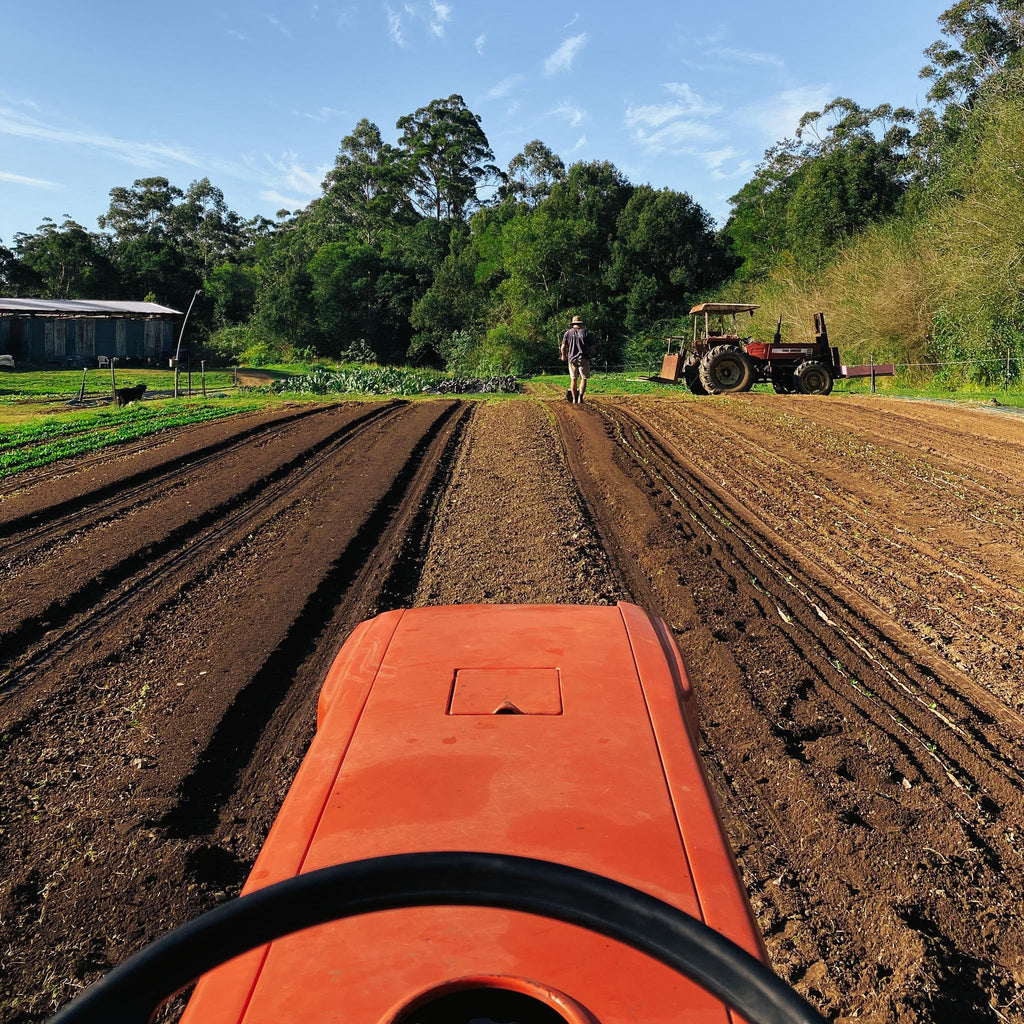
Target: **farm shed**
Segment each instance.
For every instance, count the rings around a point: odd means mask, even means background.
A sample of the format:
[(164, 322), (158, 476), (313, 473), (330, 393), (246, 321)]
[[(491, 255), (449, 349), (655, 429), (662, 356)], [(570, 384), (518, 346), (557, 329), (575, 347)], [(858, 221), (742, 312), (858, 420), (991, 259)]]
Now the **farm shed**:
[(66, 300), (25, 298), (0, 298), (0, 353), (10, 353), (18, 363), (25, 362), (80, 366), (95, 362), (97, 356), (117, 357), (120, 361), (156, 365), (174, 354), (176, 336), (174, 318), (182, 316), (179, 311), (152, 302), (130, 301)]

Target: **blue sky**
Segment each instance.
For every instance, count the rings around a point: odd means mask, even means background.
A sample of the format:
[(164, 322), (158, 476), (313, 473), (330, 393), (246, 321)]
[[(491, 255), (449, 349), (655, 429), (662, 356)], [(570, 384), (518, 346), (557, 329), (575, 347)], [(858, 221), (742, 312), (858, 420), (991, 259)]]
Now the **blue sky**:
[(46, 215), (61, 223), (66, 213), (92, 231), (108, 206), (110, 188), (159, 174), (181, 188), (207, 175), (242, 217), (297, 209), (315, 197), (344, 137), (363, 116), (377, 124), (387, 141), (397, 141), (396, 120), (435, 99), (458, 93), (478, 116), (501, 168), (533, 138), (540, 138), (566, 162), (610, 159), (631, 181), (688, 192), (721, 223), (735, 194), (772, 143), (793, 131), (801, 114), (840, 94), (863, 104), (924, 105), (927, 83), (917, 79), (924, 48), (940, 36), (936, 20), (950, 0), (859, 0), (858, 4), (811, 0), (587, 3), (532, 0), (499, 4), (439, 0), (282, 3), (278, 0), (183, 0), (172, 5), (2, 0), (3, 59), (0, 63), (0, 241), (10, 246), (17, 231), (33, 232)]

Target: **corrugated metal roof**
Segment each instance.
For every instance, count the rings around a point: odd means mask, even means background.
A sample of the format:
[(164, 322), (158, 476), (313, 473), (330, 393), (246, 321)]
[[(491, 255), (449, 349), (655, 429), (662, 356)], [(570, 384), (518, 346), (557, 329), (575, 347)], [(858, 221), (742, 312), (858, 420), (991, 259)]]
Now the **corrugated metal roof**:
[(725, 303), (708, 302), (691, 307), (690, 314), (708, 313), (723, 314), (737, 314), (743, 312), (752, 312), (760, 307), (756, 304)]
[(0, 298), (0, 315), (18, 313), (34, 315), (69, 316), (154, 316), (181, 315), (180, 311), (151, 302), (132, 301), (82, 300), (67, 300), (24, 298)]

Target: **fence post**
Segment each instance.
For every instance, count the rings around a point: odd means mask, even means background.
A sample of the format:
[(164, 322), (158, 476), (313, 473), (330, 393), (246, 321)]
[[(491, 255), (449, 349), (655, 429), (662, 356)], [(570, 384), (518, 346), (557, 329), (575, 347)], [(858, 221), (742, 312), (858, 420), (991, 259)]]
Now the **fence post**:
[(205, 374), (205, 360), (201, 360), (201, 380), (202, 394), (204, 398), (207, 397), (206, 389)]
[(871, 384), (871, 394), (875, 394), (876, 392), (875, 364), (873, 354), (872, 352), (870, 356)]

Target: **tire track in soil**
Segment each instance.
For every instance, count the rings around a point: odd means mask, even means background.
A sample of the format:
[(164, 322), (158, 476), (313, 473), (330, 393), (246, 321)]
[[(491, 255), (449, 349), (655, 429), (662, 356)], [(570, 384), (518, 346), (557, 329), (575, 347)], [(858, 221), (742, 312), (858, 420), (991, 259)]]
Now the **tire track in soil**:
[[(9, 669), (0, 679), (0, 695), (9, 690), (38, 665), (80, 643), (117, 608), (122, 615), (128, 603), (143, 602), (152, 590), (161, 586), (169, 572), (191, 571), (238, 528), (287, 495), (293, 495), (346, 445), (355, 443), (373, 421), (398, 414), (397, 405), (361, 411), (357, 407), (303, 426), (314, 428), (296, 445), (293, 436), (275, 464), (253, 463), (250, 452), (239, 447), (235, 439), (198, 459), (195, 466), (176, 465), (145, 493), (133, 487), (88, 525), (78, 521), (88, 513), (77, 511), (71, 522), (58, 518), (51, 533), (41, 542), (36, 530), (25, 542), (20, 539), (7, 550), (13, 561), (26, 546), (34, 550), (30, 565), (8, 573), (0, 606), (0, 640)], [(214, 461), (222, 486), (212, 487), (202, 479)], [(55, 574), (63, 580), (62, 592), (54, 599), (48, 583)], [(144, 547), (133, 547), (125, 531), (147, 538)], [(168, 511), (168, 500), (178, 493), (191, 496)]]
[[(274, 750), (284, 726), (269, 726), (275, 718), (289, 724), (298, 711), (308, 711), (310, 697), (315, 699), (345, 635), (365, 619), (381, 611), (407, 604), (417, 582), (413, 551), (429, 543), (428, 518), (421, 514), (441, 485), (471, 409), (450, 407), (428, 427), (387, 489), (332, 562), (291, 623), (288, 632), (234, 699), (189, 775), (182, 782), (176, 804), (160, 823), (174, 835), (189, 835), (216, 828), (225, 800), (243, 804), (254, 787), (238, 785), (239, 776), (246, 770), (261, 789), (265, 784), (265, 757), (254, 756), (257, 749)], [(303, 716), (303, 752), (312, 734), (311, 716)]]
[[(873, 429), (847, 424), (837, 431), (831, 419), (843, 420), (842, 404), (823, 426), (809, 415), (795, 416), (796, 404), (758, 402), (703, 405), (700, 418), (692, 415), (692, 403), (663, 407), (660, 423), (676, 448), (716, 479), (726, 479), (736, 500), (758, 509), (763, 520), (785, 536), (815, 536), (815, 557), (838, 578), (851, 580), (886, 614), (923, 639), (929, 652), (924, 658), (938, 658), (968, 672), (1007, 705), (1024, 706), (1007, 678), (1012, 664), (1024, 653), (1019, 627), (1024, 615), (1024, 563), (1020, 555), (1024, 517), (1024, 489), (1019, 481), (993, 479), (982, 494), (968, 465), (920, 455), (921, 437), (964, 455), (961, 443), (947, 426), (945, 443), (939, 441), (940, 428), (923, 417), (935, 409), (918, 406), (918, 416), (898, 416), (903, 435), (885, 444)], [(978, 650), (977, 633), (983, 633), (982, 650)], [(977, 449), (990, 448), (979, 438)]]
[(989, 1013), (990, 999), (1005, 1006), (1014, 999), (1024, 953), (1019, 921), (1022, 870), (1014, 826), (1023, 811), (1018, 767), (1021, 732), (1016, 723), (1002, 724), (998, 743), (972, 723), (992, 723), (995, 702), (962, 679), (915, 665), (891, 624), (814, 572), (806, 560), (751, 516), (677, 451), (643, 415), (600, 402), (583, 411), (554, 405), (570, 465), (614, 562), (628, 580), (635, 599), (669, 620), (688, 659), (700, 699), (707, 762), (776, 968), (824, 1011), (879, 1020), (933, 1020)]
[[(431, 524), (423, 512), (443, 484), (471, 408), (467, 403), (393, 403), (361, 433), (359, 444), (339, 443), (321, 458), (296, 459), (273, 500), (248, 502), (250, 513), (206, 546), (208, 557), (175, 562), (148, 602), (112, 604), (96, 643), (72, 645), (67, 656), (42, 663), (0, 707), (0, 748), (6, 765), (0, 784), (0, 859), (12, 868), (0, 883), (0, 911), (10, 943), (0, 951), (0, 1005), (4, 1019), (41, 1021), (85, 983), (140, 946), (221, 901), (239, 888), (312, 732), (316, 698), (325, 670), (347, 630), (376, 610), (377, 602), (409, 603), (416, 580), (416, 558)], [(254, 447), (249, 455), (256, 464), (277, 455)], [(216, 460), (205, 471), (217, 476)]]
[[(41, 470), (19, 474), (0, 485), (0, 538), (22, 533), (21, 542), (31, 537), (31, 528), (40, 524), (45, 535), (59, 519), (85, 510), (84, 522), (88, 524), (110, 498), (119, 503), (134, 489), (143, 494), (159, 478), (170, 478), (177, 470), (191, 471), (203, 460), (232, 446), (290, 426), (307, 417), (329, 414), (322, 406), (296, 410), (287, 408), (266, 414), (241, 414), (220, 420), (155, 434), (93, 454), (50, 465)], [(133, 466), (128, 476), (124, 473), (126, 463)]]

